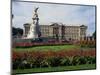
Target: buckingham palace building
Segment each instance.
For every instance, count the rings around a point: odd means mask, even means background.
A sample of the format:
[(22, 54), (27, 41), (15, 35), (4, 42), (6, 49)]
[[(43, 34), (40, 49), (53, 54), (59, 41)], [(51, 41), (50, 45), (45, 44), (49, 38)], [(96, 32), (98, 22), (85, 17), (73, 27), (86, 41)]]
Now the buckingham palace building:
[[(72, 39), (75, 40), (79, 40), (87, 36), (86, 35), (87, 26), (83, 25), (66, 25), (59, 23), (52, 23), (54, 24), (46, 25), (40, 25), (41, 37), (48, 37), (46, 38), (50, 37), (60, 39), (64, 39), (68, 40)], [(28, 33), (30, 28), (30, 24), (29, 23), (25, 23), (27, 24), (24, 24), (24, 28), (25, 28), (24, 32), (24, 36), (27, 36)]]

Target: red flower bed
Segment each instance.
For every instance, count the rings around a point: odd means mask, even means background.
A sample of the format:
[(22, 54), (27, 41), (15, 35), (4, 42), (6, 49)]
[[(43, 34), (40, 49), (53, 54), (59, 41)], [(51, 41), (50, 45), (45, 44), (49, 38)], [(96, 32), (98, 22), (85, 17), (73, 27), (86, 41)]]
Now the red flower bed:
[(12, 55), (13, 69), (22, 68), (32, 68), (37, 67), (35, 68), (42, 67), (47, 67), (51, 66), (49, 67), (64, 66), (75, 65), (90, 63), (88, 64), (94, 63), (92, 64), (96, 63), (96, 54), (95, 50), (86, 50), (88, 51), (84, 50), (85, 51), (77, 50), (71, 50), (67, 51), (64, 50), (60, 51), (56, 51), (58, 52), (50, 51), (33, 51), (27, 52), (29, 51), (25, 52), (21, 52), (13, 51)]
[(26, 58), (31, 57), (35, 58), (40, 57), (44, 57), (42, 58), (47, 57), (55, 56), (58, 57), (67, 57), (80, 56), (96, 56), (96, 51), (94, 50), (80, 51), (82, 50), (73, 50), (67, 51), (64, 50), (60, 51), (56, 51), (58, 52), (50, 51), (37, 51), (23, 52), (19, 52), (13, 51), (12, 55), (13, 54), (12, 56), (14, 60), (15, 59), (22, 57), (20, 58), (25, 57)]
[(73, 43), (60, 42), (44, 42), (46, 43), (42, 42), (32, 42), (34, 43), (30, 42), (22, 42), (18, 43), (13, 43), (13, 47), (27, 47), (38, 46), (51, 45), (60, 45), (71, 44)]
[(14, 43), (15, 47), (29, 47), (33, 46), (33, 44), (28, 42), (24, 43)]

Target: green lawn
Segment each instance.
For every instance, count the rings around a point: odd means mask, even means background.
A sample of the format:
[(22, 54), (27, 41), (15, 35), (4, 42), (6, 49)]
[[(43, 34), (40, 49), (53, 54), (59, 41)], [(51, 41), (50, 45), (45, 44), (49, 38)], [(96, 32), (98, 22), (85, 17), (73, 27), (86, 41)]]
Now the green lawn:
[(58, 45), (56, 46), (40, 46), (27, 48), (13, 48), (13, 50), (18, 51), (34, 51), (32, 50), (36, 51), (38, 50), (41, 51), (45, 51), (50, 50), (54, 51), (65, 50), (75, 49), (79, 49), (81, 47), (74, 45)]
[(21, 69), (17, 70), (13, 70), (14, 75), (15, 74), (24, 73), (35, 73), (44, 72), (48, 72), (61, 71), (68, 71), (79, 70), (83, 70), (96, 69), (96, 65), (94, 64), (85, 64), (85, 65), (71, 66), (57, 67), (44, 68), (40, 68), (28, 69), (23, 69), (19, 70)]

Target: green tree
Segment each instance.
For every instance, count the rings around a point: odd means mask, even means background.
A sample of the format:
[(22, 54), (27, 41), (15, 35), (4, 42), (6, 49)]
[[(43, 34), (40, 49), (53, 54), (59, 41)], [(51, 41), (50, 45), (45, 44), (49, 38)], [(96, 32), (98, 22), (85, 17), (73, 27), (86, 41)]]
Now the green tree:
[(96, 39), (96, 31), (95, 31), (92, 36)]
[(15, 36), (19, 35), (22, 36), (23, 34), (23, 29), (19, 28), (12, 27), (12, 35)]

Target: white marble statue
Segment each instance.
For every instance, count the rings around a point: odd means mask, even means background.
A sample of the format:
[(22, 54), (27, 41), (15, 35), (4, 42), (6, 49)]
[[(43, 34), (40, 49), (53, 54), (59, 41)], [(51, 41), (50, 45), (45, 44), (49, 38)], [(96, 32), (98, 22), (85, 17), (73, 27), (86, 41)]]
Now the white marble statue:
[(30, 25), (30, 29), (28, 33), (27, 38), (37, 38), (41, 36), (41, 34), (39, 26), (39, 22), (38, 13), (37, 12), (38, 8), (35, 8), (33, 15), (33, 19), (32, 17), (33, 21), (34, 22)]

